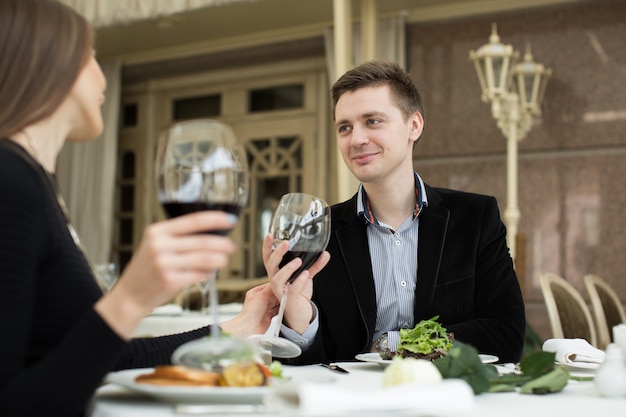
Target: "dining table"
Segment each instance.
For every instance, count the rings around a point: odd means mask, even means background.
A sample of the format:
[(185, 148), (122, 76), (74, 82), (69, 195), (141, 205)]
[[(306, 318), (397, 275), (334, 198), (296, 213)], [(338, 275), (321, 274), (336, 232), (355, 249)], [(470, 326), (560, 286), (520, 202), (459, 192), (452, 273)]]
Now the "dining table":
[[(212, 319), (210, 315), (201, 311), (186, 311), (178, 305), (174, 304), (169, 304), (157, 308), (149, 315), (144, 318), (135, 330), (134, 337), (154, 337), (185, 332), (212, 324)], [(240, 312), (242, 308), (242, 303), (227, 303), (218, 305), (218, 322), (220, 323), (232, 318)]]
[[(459, 391), (438, 390), (436, 398), (420, 389), (411, 392), (403, 402), (408, 401), (415, 406), (396, 409), (386, 395), (389, 389), (382, 386), (385, 367), (379, 363), (355, 361), (338, 363), (347, 373), (339, 372), (317, 365), (295, 366), (283, 365), (283, 375), (294, 381), (302, 381), (319, 386), (320, 396), (308, 405), (319, 404), (314, 410), (305, 408), (302, 398), (302, 407), (289, 410), (277, 410), (265, 406), (274, 387), (265, 387), (258, 397), (242, 396), (240, 401), (235, 397), (226, 397), (223, 402), (214, 397), (195, 405), (196, 399), (188, 404), (185, 397), (178, 398), (174, 395), (163, 399), (159, 394), (141, 392), (126, 384), (111, 382), (103, 384), (96, 392), (88, 412), (89, 417), (146, 417), (208, 415), (249, 416), (253, 415), (274, 416), (362, 416), (383, 417), (398, 416), (459, 417), (553, 417), (626, 416), (626, 398), (612, 398), (600, 396), (591, 378), (570, 379), (564, 389), (559, 392), (544, 395), (524, 394), (518, 392), (483, 393), (474, 396), (470, 389), (471, 401), (458, 395)], [(510, 372), (512, 365), (500, 364), (495, 365), (501, 373)], [(343, 403), (343, 394), (350, 397), (355, 409)], [(355, 399), (366, 404), (377, 404), (359, 409), (358, 404), (353, 404)], [(429, 403), (429, 407), (424, 408), (420, 405)], [(442, 383), (451, 382), (445, 379)]]

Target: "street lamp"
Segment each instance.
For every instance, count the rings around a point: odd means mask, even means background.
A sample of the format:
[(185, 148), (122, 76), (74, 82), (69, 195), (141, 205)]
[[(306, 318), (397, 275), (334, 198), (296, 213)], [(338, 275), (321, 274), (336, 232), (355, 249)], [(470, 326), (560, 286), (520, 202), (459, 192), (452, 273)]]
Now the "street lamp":
[(528, 45), (522, 62), (519, 62), (519, 53), (510, 45), (501, 44), (494, 22), (489, 42), (475, 51), (470, 51), (470, 59), (474, 62), (482, 91), (482, 100), (491, 104), (492, 114), (502, 132), (507, 139), (507, 204), (504, 215), (507, 228), (507, 242), (511, 256), (515, 261), (516, 249), (516, 241), (520, 212), (518, 206), (518, 166), (518, 142), (524, 138), (532, 126), (532, 116), (541, 116), (541, 106), (547, 82), (553, 71), (541, 64), (534, 62)]

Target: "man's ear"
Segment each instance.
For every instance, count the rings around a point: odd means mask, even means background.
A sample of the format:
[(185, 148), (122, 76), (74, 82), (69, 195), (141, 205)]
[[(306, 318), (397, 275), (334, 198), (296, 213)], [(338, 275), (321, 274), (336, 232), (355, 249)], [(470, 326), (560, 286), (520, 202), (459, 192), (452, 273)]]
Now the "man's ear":
[(410, 130), (409, 139), (415, 143), (419, 140), (423, 131), (424, 123), (423, 117), (420, 112), (416, 112), (410, 116)]

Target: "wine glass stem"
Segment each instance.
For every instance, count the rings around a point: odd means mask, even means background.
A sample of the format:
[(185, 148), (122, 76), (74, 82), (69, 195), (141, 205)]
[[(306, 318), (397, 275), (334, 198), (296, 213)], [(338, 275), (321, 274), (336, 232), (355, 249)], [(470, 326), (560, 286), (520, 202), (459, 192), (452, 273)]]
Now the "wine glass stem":
[(209, 312), (211, 319), (210, 335), (213, 337), (218, 337), (220, 333), (219, 325), (218, 320), (218, 294), (216, 281), (218, 272), (214, 271), (209, 274), (208, 281), (208, 301), (207, 299)]
[(283, 292), (281, 298), (279, 308), (277, 315), (274, 332), (274, 336), (278, 337), (279, 336), (282, 324), (284, 312), (288, 296), (289, 284), (286, 284), (283, 288)]

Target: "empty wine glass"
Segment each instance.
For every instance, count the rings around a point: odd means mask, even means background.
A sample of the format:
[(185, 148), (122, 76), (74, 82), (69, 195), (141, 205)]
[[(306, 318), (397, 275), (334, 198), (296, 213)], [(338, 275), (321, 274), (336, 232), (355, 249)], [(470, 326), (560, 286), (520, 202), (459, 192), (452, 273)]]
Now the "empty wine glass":
[(283, 196), (273, 214), (270, 224), (270, 231), (274, 239), (274, 247), (285, 241), (289, 242), (289, 249), (280, 263), (281, 268), (295, 258), (302, 258), (302, 265), (291, 275), (283, 289), (279, 310), (274, 323), (274, 334), (257, 336), (255, 342), (263, 347), (270, 348), (273, 357), (289, 358), (301, 355), (301, 349), (294, 343), (279, 336), (285, 307), (288, 296), (289, 287), (302, 271), (309, 268), (319, 257), (327, 246), (330, 236), (330, 209), (327, 203), (319, 198), (312, 195), (301, 193), (290, 193)]
[[(231, 128), (221, 122), (205, 119), (197, 119), (174, 124), (161, 135), (157, 150), (157, 178), (160, 202), (167, 216), (171, 218), (202, 210), (220, 210), (239, 216), (247, 203), (248, 193), (248, 174), (247, 161), (242, 146), (237, 140)], [(208, 305), (208, 312), (211, 317), (211, 340), (199, 340), (207, 345), (196, 345), (202, 352), (201, 362), (206, 367), (213, 366), (211, 358), (218, 359), (235, 343), (233, 338), (221, 337), (218, 325), (218, 300), (215, 271), (211, 273), (200, 286), (204, 306)], [(190, 360), (189, 345), (178, 351), (177, 360), (184, 364), (188, 360), (194, 363), (189, 365), (199, 367), (198, 361)], [(207, 233), (226, 235), (231, 230), (208, 230)]]
[(111, 290), (113, 286), (117, 281), (119, 277), (117, 270), (117, 265), (114, 263), (101, 263), (94, 266), (97, 281), (100, 286), (105, 293)]

